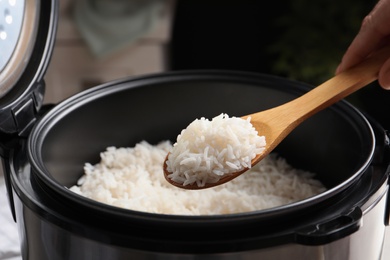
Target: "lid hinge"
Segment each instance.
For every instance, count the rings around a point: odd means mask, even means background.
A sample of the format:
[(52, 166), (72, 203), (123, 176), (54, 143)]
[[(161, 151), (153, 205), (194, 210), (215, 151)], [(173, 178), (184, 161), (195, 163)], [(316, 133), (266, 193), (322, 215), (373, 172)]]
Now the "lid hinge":
[(40, 107), (43, 102), (44, 82), (38, 83), (34, 91), (30, 92), (19, 104), (12, 109), (12, 115), (15, 126), (15, 130), (18, 134), (18, 136), (23, 137), (27, 137), (29, 134), (37, 119), (37, 117)]
[(27, 136), (30, 131), (36, 120), (37, 108), (36, 108), (33, 96), (31, 96), (31, 97), (24, 101), (24, 103), (17, 109), (13, 111), (13, 116), (16, 123), (16, 127), (19, 134), (19, 136)]

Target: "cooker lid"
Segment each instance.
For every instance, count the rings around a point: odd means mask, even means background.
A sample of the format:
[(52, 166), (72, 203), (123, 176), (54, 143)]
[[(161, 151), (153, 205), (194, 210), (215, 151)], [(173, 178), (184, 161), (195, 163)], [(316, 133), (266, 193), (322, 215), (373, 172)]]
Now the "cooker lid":
[(46, 70), (52, 50), (54, 39), (56, 23), (55, 0), (30, 0), (26, 1), (8, 0), (0, 0), (0, 115), (0, 133), (24, 135), (35, 120), (35, 116), (43, 102), (44, 85), (43, 80), (43, 75)]

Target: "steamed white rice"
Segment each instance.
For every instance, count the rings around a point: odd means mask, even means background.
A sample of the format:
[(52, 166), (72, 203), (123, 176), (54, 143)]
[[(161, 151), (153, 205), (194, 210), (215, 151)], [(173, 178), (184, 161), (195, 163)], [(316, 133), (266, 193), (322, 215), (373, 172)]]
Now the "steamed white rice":
[(222, 177), (242, 170), (246, 168), (251, 168), (251, 161), (258, 154), (262, 153), (266, 144), (265, 136), (260, 136), (256, 130), (250, 122), (250, 117), (245, 120), (237, 117), (230, 117), (224, 113), (209, 120), (203, 117), (195, 120), (185, 129), (178, 135), (177, 140), (169, 154), (167, 162), (167, 171), (171, 173), (167, 176), (174, 182), (185, 185), (194, 184), (202, 188), (206, 183), (215, 183)]
[(188, 215), (204, 215), (227, 214), (247, 212), (275, 207), (304, 199), (322, 192), (326, 189), (318, 180), (314, 179), (314, 174), (306, 171), (295, 169), (288, 164), (284, 158), (278, 158), (274, 153), (268, 156), (250, 170), (228, 183), (212, 188), (201, 190), (186, 190), (175, 187), (167, 182), (163, 176), (162, 165), (168, 151), (172, 148), (172, 144), (166, 141), (156, 145), (152, 145), (144, 141), (131, 148), (122, 148), (110, 147), (105, 151), (101, 153), (101, 160), (97, 165), (85, 164), (85, 173), (71, 190), (81, 195), (100, 202), (115, 206), (138, 211), (163, 214)]

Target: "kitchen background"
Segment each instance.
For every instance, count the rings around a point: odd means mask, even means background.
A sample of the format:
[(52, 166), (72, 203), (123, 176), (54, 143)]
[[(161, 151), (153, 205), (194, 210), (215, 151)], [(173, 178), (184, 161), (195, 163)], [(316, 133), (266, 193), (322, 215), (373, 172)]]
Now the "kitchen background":
[[(261, 1), (245, 0), (208, 1), (186, 0), (138, 0), (126, 1), (84, 0), (78, 1), (60, 0), (60, 19), (55, 50), (46, 77), (47, 86), (46, 102), (57, 102), (89, 87), (114, 79), (170, 70), (193, 69), (232, 69), (274, 74), (317, 85), (321, 83), (333, 75), (342, 55), (358, 30), (363, 17), (372, 9), (377, 0), (319, 0), (315, 1), (301, 0), (279, 0), (270, 2), (265, 6)], [(374, 83), (349, 97), (349, 101), (376, 118), (386, 129), (390, 129), (390, 114), (383, 112), (390, 110), (390, 92), (377, 88), (377, 83)]]
[[(238, 1), (164, 0), (117, 0), (113, 1), (99, 0), (60, 0), (60, 16), (56, 43), (52, 59), (46, 75), (45, 103), (57, 103), (66, 98), (90, 87), (115, 79), (171, 70), (194, 69), (231, 69), (273, 74), (317, 85), (333, 75), (336, 67), (344, 51), (356, 33), (364, 16), (371, 10), (376, 1), (370, 0), (319, 0), (315, 1), (303, 0), (286, 1), (278, 0), (270, 2), (242, 0)], [(389, 107), (390, 92), (383, 90), (375, 82), (347, 99), (378, 120), (386, 129), (390, 129)], [(6, 206), (0, 216), (1, 223), (9, 223), (1, 229), (0, 246), (0, 259), (18, 259), (16, 229)], [(385, 246), (384, 259), (390, 259), (390, 241)], [(7, 205), (5, 197), (0, 205)], [(4, 184), (0, 182), (3, 191)]]
[[(63, 99), (88, 88), (108, 81), (120, 78), (164, 71), (167, 67), (167, 48), (170, 38), (172, 18), (172, 13), (174, 9), (174, 0), (151, 1), (147, 0), (137, 1), (92, 1), (84, 0), (80, 1), (60, 0), (60, 16), (56, 42), (51, 62), (45, 78), (47, 87), (45, 97), (45, 103), (56, 103)], [(117, 3), (119, 10), (114, 5), (109, 3)], [(126, 24), (135, 24), (131, 28)], [(109, 36), (104, 35), (107, 32)]]

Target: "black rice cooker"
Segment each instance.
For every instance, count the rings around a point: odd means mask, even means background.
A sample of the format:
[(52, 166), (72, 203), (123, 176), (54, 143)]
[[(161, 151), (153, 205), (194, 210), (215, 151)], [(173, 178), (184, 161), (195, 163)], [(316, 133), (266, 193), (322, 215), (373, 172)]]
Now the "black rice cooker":
[[(166, 140), (174, 141), (180, 131), (196, 118), (204, 116), (210, 118), (223, 112), (233, 116), (239, 116), (271, 108), (298, 97), (313, 87), (303, 83), (263, 74), (229, 71), (177, 71), (118, 80), (89, 89), (52, 106), (42, 105), (45, 86), (43, 79), (54, 43), (57, 14), (57, 2), (53, 0), (14, 1), (24, 7), (16, 11), (13, 6), (1, 6), (11, 15), (16, 14), (21, 23), (12, 30), (17, 34), (0, 59), (1, 98), (0, 129), (1, 154), (6, 180), (11, 212), (18, 226), (23, 259), (37, 260), (68, 259), (306, 259), (357, 260), (380, 259), (389, 215), (388, 187), (389, 141), (387, 133), (380, 125), (345, 101), (341, 101), (315, 115), (300, 125), (275, 150), (295, 167), (317, 173), (318, 179), (327, 187), (327, 191), (301, 201), (265, 210), (236, 214), (204, 216), (188, 216), (156, 214), (123, 209), (93, 201), (68, 190), (82, 174), (85, 162), (97, 163), (101, 152), (109, 146), (130, 147), (143, 140), (153, 144)], [(11, 29), (0, 20), (0, 31)]]

